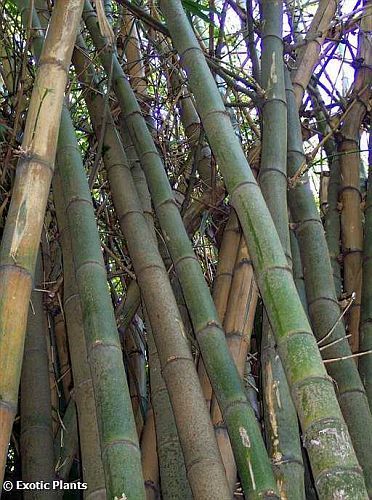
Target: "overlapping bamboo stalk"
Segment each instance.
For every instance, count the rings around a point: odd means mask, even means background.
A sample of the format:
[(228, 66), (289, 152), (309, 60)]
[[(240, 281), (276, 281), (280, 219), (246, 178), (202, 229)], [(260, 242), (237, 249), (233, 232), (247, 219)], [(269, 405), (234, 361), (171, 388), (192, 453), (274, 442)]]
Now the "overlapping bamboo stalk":
[[(292, 217), (297, 226), (296, 233), (298, 238), (303, 266), (309, 314), (316, 337), (324, 359), (346, 358), (327, 365), (327, 371), (335, 382), (335, 388), (339, 403), (348, 427), (359, 462), (363, 468), (368, 488), (371, 488), (371, 456), (368, 450), (372, 445), (372, 419), (362, 383), (354, 360), (350, 358), (351, 352), (343, 323), (335, 289), (331, 264), (323, 228), (307, 176), (304, 176), (301, 181), (291, 188), (287, 194)], [(299, 118), (288, 72), (286, 81), (288, 112), (288, 174), (293, 175), (302, 163), (304, 158)]]
[[(163, 375), (172, 403), (173, 411), (184, 456), (188, 477), (194, 496), (207, 497), (229, 498), (229, 491), (209, 416), (205, 407), (191, 352), (167, 273), (143, 213), (131, 175), (130, 167), (125, 155), (120, 139), (113, 125), (112, 118), (107, 116), (104, 131), (104, 138), (107, 149), (103, 157), (107, 171), (116, 212), (126, 239), (133, 264), (149, 318), (160, 359)], [(87, 93), (85, 97), (96, 132), (97, 136), (102, 132), (102, 102), (99, 95)], [(94, 79), (88, 75), (89, 65), (81, 50), (74, 55), (74, 64), (79, 75), (84, 76), (91, 86)], [(182, 385), (182, 380), (188, 380), (187, 388)], [(146, 249), (142, 246), (146, 240)]]
[[(262, 106), (262, 147), (260, 169), (258, 178), (261, 190), (271, 215), (289, 266), (292, 267), (292, 259), (290, 250), (289, 225), (287, 202), (287, 166), (286, 162), (287, 128), (287, 108), (284, 79), (282, 31), (283, 27), (283, 3), (264, 0), (262, 4), (262, 17), (264, 25), (262, 37), (262, 54), (261, 63), (262, 85), (266, 92), (265, 99)], [(296, 413), (271, 326), (265, 310), (263, 317), (261, 356), (263, 396), (263, 409), (265, 420), (265, 430), (269, 452), (281, 497), (304, 499), (304, 472), (299, 431)]]
[[(63, 256), (64, 284), (64, 313), (66, 320), (71, 358), (74, 384), (74, 398), (76, 402), (76, 409), (78, 418), (80, 447), (81, 451), (82, 473), (83, 478), (87, 485), (86, 498), (102, 499), (106, 498), (105, 483), (102, 466), (97, 417), (94, 396), (92, 379), (88, 360), (81, 305), (76, 282), (70, 233), (66, 218), (66, 207), (60, 175), (57, 168), (53, 182), (53, 190), (56, 212), (60, 233)], [(60, 463), (62, 466), (64, 459), (60, 456)]]
[[(221, 170), (234, 207), (238, 214), (251, 254), (259, 288), (267, 310), (302, 428), (319, 496), (327, 497), (334, 488), (341, 487), (353, 495), (362, 498), (366, 495), (363, 475), (359, 467), (334, 391), (333, 386), (326, 373), (320, 354), (297, 293), (277, 234), (270, 216), (229, 121), (225, 114), (223, 104), (208, 67), (180, 3), (175, 0), (165, 0), (161, 4), (173, 41), (186, 71), (206, 133)], [(340, 449), (340, 444), (348, 455), (335, 455), (334, 448)], [(334, 431), (329, 432), (330, 422)]]
[[(48, 366), (48, 357), (46, 340), (47, 330), (46, 316), (44, 308), (42, 291), (34, 291), (31, 295), (31, 305), (28, 316), (21, 380), (21, 433), (22, 475), (25, 481), (29, 482), (44, 481), (51, 483), (55, 479), (52, 419)], [(42, 259), (40, 251), (36, 262), (35, 276), (36, 288), (42, 289), (43, 284)], [(24, 494), (26, 499), (34, 499), (34, 492), (29, 491)], [(58, 498), (57, 491), (50, 491), (50, 499)]]
[[(90, 4), (86, 1), (83, 16), (88, 29), (96, 46), (100, 51), (101, 60), (108, 74), (112, 70), (113, 87), (117, 95), (135, 147), (145, 173), (155, 210), (161, 226), (163, 234), (176, 269), (207, 371), (228, 428), (241, 480), (245, 491), (257, 494), (275, 491), (275, 485), (260, 433), (253, 412), (247, 399), (238, 373), (229, 353), (221, 326), (210, 294), (199, 264), (196, 259), (177, 208), (174, 202), (172, 192), (162, 162), (130, 86), (116, 58), (107, 48), (104, 40), (100, 35), (95, 15), (92, 10)], [(247, 472), (247, 460), (250, 466)]]
[(53, 170), (63, 98), (71, 56), (83, 5), (82, 0), (69, 0), (65, 2), (59, 2), (54, 11), (50, 23), (34, 86), (25, 128), (12, 198), (2, 240), (0, 262), (0, 363), (3, 373), (0, 384), (0, 482), (2, 482), (9, 439), (17, 405), (18, 390), (29, 301), (43, 221)]

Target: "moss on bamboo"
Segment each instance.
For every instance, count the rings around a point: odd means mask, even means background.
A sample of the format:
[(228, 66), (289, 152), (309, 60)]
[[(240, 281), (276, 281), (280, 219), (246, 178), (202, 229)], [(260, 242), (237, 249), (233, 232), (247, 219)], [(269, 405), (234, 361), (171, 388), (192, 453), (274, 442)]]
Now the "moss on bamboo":
[(335, 394), (332, 382), (327, 375), (317, 345), (298, 296), (293, 279), (272, 220), (232, 128), (214, 81), (181, 5), (177, 0), (163, 0), (161, 4), (174, 44), (180, 55), (182, 63), (187, 72), (198, 110), (215, 156), (221, 170), (234, 207), (237, 211), (251, 254), (257, 280), (270, 320), (301, 425), (319, 495), (324, 498), (340, 490), (354, 498), (365, 498), (366, 493), (364, 481)]
[[(228, 350), (225, 339), (210, 293), (199, 264), (195, 256), (177, 208), (174, 202), (171, 188), (165, 170), (134, 95), (117, 59), (107, 48), (99, 32), (95, 16), (88, 1), (83, 16), (95, 44), (100, 51), (101, 60), (107, 72), (112, 69), (113, 87), (117, 95), (135, 147), (145, 173), (156, 212), (179, 278), (195, 332), (210, 379), (228, 427), (229, 433), (243, 486), (246, 492), (256, 495), (268, 493), (273, 495), (276, 488), (271, 469), (254, 414), (247, 399), (241, 380)], [(247, 439), (242, 439), (242, 434), (247, 433)], [(247, 471), (247, 461), (250, 465)]]
[[(111, 116), (107, 116), (104, 129), (104, 143), (107, 147), (103, 157), (107, 171), (116, 212), (126, 240), (153, 332), (162, 368), (162, 372), (172, 403), (173, 411), (184, 456), (188, 477), (194, 496), (203, 498), (209, 495), (218, 498), (229, 498), (229, 491), (209, 416), (205, 406), (188, 342), (167, 273), (147, 221), (143, 213), (125, 153)], [(100, 96), (93, 93), (86, 93), (86, 100), (93, 125), (98, 137), (103, 126), (101, 113), (102, 103)], [(87, 65), (82, 49), (74, 55), (74, 64), (81, 78), (87, 78), (86, 70), (91, 71), (89, 61)], [(186, 386), (184, 380), (188, 381)]]
[[(341, 312), (337, 299), (330, 260), (322, 223), (309, 184), (308, 178), (304, 177), (301, 181), (289, 190), (288, 197), (292, 216), (296, 225), (296, 234), (298, 238), (303, 265), (309, 314), (316, 337), (322, 349), (323, 359), (350, 356), (351, 352), (346, 336), (344, 324), (340, 319)], [(368, 489), (371, 488), (372, 468), (372, 458), (370, 452), (372, 445), (372, 419), (361, 380), (354, 359), (349, 359), (327, 364), (328, 374), (336, 381), (335, 387), (339, 402), (351, 436), (358, 459), (364, 471)], [(289, 77), (286, 75), (288, 111), (289, 122), (288, 133), (288, 174), (293, 175), (297, 170), (304, 160), (299, 118)], [(345, 339), (327, 347), (324, 346), (340, 339)]]

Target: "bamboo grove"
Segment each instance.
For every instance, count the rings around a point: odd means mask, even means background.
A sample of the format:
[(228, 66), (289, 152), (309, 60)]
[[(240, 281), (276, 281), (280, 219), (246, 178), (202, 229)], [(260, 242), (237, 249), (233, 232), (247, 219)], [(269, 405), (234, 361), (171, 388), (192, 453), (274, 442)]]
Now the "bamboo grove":
[(161, 0), (157, 3), (123, 0), (0, 0), (0, 496), (5, 499), (233, 499), (364, 499), (372, 497), (372, 147), (370, 124), (372, 93), (372, 0), (207, 0)]

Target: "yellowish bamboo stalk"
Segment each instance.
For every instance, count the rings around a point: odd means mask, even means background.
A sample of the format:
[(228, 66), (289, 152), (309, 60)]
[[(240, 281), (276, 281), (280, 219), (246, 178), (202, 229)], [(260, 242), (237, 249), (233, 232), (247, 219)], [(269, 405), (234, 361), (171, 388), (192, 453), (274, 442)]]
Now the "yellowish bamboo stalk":
[(148, 409), (142, 435), (141, 444), (142, 467), (145, 484), (146, 500), (157, 500), (159, 493), (159, 467), (156, 443), (156, 434), (153, 408), (151, 405)]
[(297, 107), (300, 107), (304, 93), (312, 75), (316, 64), (318, 63), (320, 52), (330, 26), (330, 23), (335, 14), (337, 4), (337, 0), (320, 0), (318, 7), (305, 38), (305, 46), (299, 50), (296, 63), (297, 68), (292, 79), (293, 88), (295, 96)]
[[(235, 211), (232, 209), (224, 231), (219, 253), (219, 257), (213, 291), (213, 297), (217, 312), (222, 323), (225, 315), (227, 306), (231, 283), (239, 245), (241, 232)], [(202, 358), (199, 358), (198, 373), (200, 382), (208, 409), (210, 409), (213, 391), (207, 374), (205, 368)]]
[[(240, 239), (233, 277), (231, 284), (224, 322), (224, 329), (226, 334), (227, 342), (230, 352), (240, 375), (243, 378), (247, 355), (250, 347), (250, 340), (258, 298), (258, 290), (255, 283), (252, 265), (249, 255), (247, 245), (243, 234)], [(237, 470), (226, 427), (219, 407), (216, 398), (212, 397), (211, 412), (212, 419), (215, 429), (217, 442), (219, 446), (229, 484), (233, 493), (236, 480)]]
[(0, 365), (2, 369), (2, 376), (0, 380), (0, 483), (2, 483), (12, 425), (17, 407), (18, 393), (27, 317), (37, 254), (54, 165), (61, 111), (72, 51), (81, 15), (83, 4), (82, 0), (64, 0), (56, 3), (54, 9), (34, 85), (23, 138), (10, 207), (4, 231), (0, 255)]

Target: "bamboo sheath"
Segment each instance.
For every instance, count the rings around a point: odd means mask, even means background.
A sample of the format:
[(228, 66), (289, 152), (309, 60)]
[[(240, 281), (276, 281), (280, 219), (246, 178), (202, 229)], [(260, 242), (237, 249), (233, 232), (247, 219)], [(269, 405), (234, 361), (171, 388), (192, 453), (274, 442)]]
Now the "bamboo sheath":
[[(205, 406), (193, 359), (167, 273), (141, 207), (128, 162), (118, 135), (113, 124), (111, 116), (107, 116), (104, 131), (105, 152), (103, 157), (107, 171), (116, 212), (126, 239), (134, 268), (149, 317), (159, 356), (163, 375), (171, 400), (175, 419), (184, 456), (188, 477), (194, 496), (198, 498), (230, 498), (223, 467), (208, 413)], [(85, 98), (96, 133), (99, 138), (102, 128), (102, 101), (100, 95), (87, 91)], [(90, 82), (90, 88), (95, 79), (86, 72), (91, 70), (81, 49), (74, 54), (74, 64), (78, 74)], [(185, 387), (184, 380), (189, 381)], [(142, 244), (146, 240), (146, 247)]]
[(50, 23), (43, 52), (40, 59), (29, 108), (11, 202), (2, 240), (0, 259), (0, 362), (3, 372), (0, 382), (0, 482), (2, 483), (9, 439), (16, 410), (27, 316), (37, 253), (54, 165), (61, 111), (69, 64), (83, 5), (82, 0), (68, 0), (57, 3)]
[(320, 498), (328, 498), (341, 489), (351, 498), (366, 498), (366, 491), (363, 476), (358, 464), (335, 394), (332, 382), (327, 375), (315, 340), (300, 301), (278, 236), (269, 213), (232, 128), (229, 118), (225, 115), (223, 103), (194, 34), (180, 3), (175, 0), (161, 1), (161, 6), (176, 49), (180, 55), (182, 64), (186, 70), (204, 128), (223, 175), (232, 203), (238, 214), (252, 258), (256, 279), (268, 313), (278, 346), (279, 352), (301, 424), (305, 442), (308, 451), (317, 488)]
[(156, 433), (154, 413), (152, 406), (149, 405), (141, 439), (141, 453), (142, 467), (145, 484), (146, 500), (156, 500), (159, 496), (159, 465), (156, 438)]
[(79, 452), (79, 444), (78, 427), (76, 405), (72, 396), (69, 401), (64, 414), (62, 423), (59, 427), (54, 439), (55, 470), (58, 477), (64, 480), (67, 480), (71, 470), (74, 461)]
[(134, 416), (136, 424), (137, 433), (140, 438), (144, 423), (144, 418), (146, 411), (146, 385), (145, 362), (145, 348), (138, 333), (137, 327), (135, 324), (131, 324), (124, 333), (124, 350), (128, 376), (128, 382)]
[[(247, 399), (243, 385), (227, 347), (223, 331), (220, 325), (210, 293), (199, 264), (195, 257), (177, 208), (174, 202), (172, 192), (160, 157), (140, 111), (139, 106), (116, 57), (108, 50), (99, 32), (95, 16), (92, 12), (90, 5), (87, 1), (83, 16), (86, 24), (96, 46), (100, 51), (101, 60), (108, 74), (112, 70), (112, 82), (135, 147), (145, 173), (157, 216), (166, 242), (177, 272), (205, 365), (228, 427), (229, 433), (243, 486), (246, 492), (254, 495), (271, 494), (275, 491), (275, 483), (259, 429), (252, 409)], [(160, 347), (158, 355), (162, 355)]]

